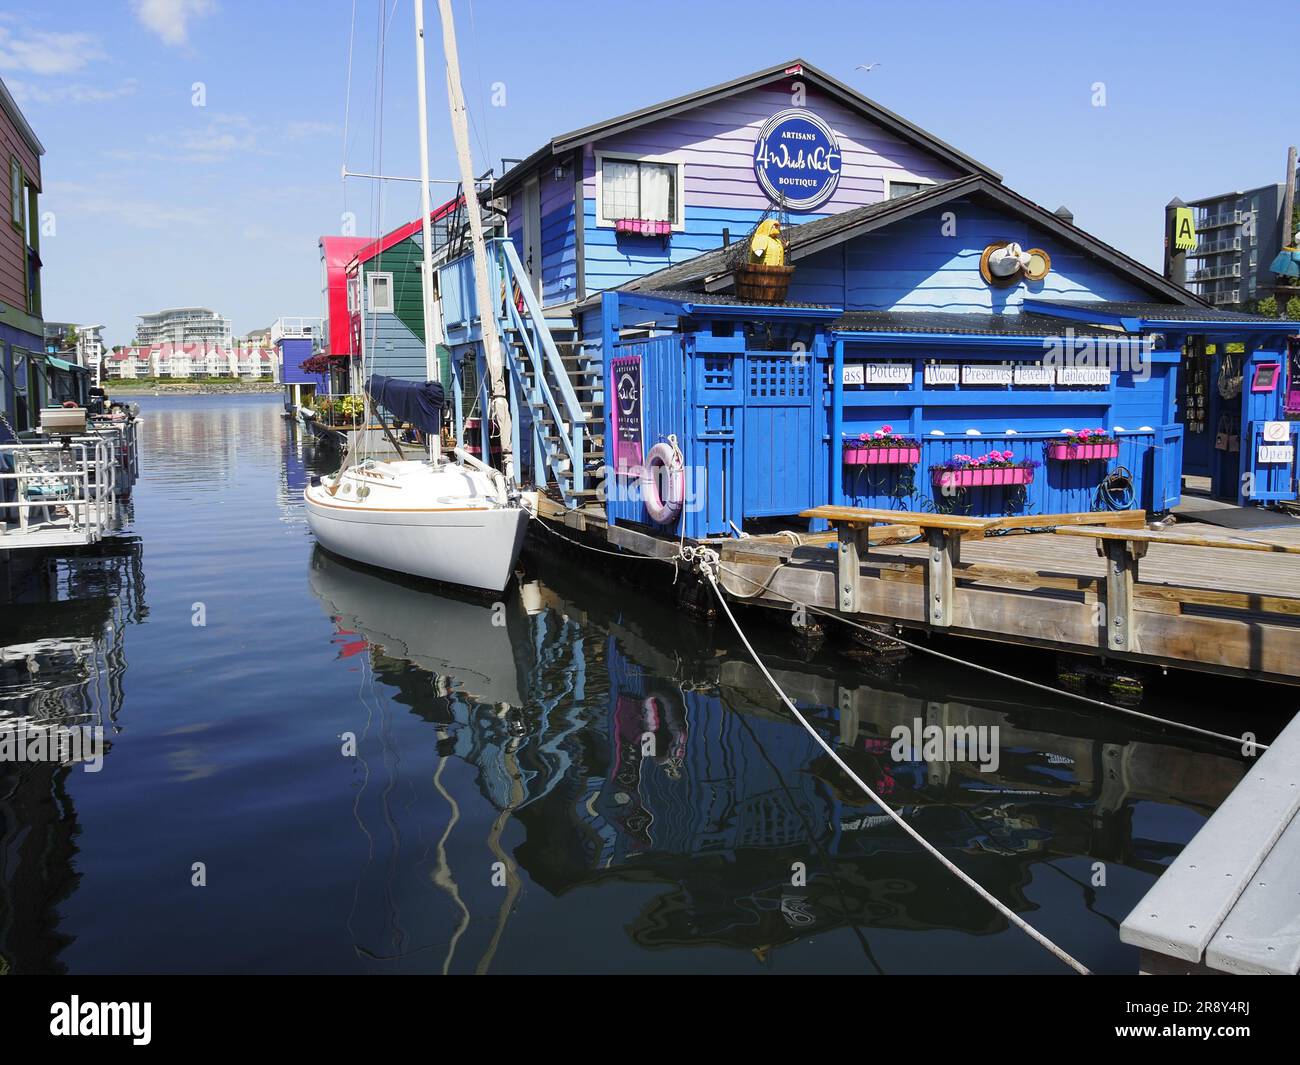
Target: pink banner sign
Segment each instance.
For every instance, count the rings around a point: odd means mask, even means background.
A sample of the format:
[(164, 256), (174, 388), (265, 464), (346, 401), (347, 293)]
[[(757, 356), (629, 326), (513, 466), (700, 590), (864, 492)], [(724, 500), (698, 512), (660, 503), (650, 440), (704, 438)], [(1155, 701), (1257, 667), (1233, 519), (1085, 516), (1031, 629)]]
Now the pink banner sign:
[(614, 398), (613, 413), (614, 463), (616, 471), (623, 475), (638, 475), (643, 461), (643, 407), (641, 361), (640, 356), (623, 356), (611, 359)]

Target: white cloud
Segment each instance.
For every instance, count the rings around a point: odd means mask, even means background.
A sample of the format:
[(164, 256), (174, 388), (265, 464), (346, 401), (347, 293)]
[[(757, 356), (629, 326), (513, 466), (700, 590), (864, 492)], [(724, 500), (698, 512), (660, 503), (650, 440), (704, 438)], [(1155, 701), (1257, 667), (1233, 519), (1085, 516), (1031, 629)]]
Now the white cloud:
[(104, 56), (95, 36), (84, 33), (65, 33), (28, 30), (13, 31), (0, 25), (0, 70), (18, 71), (41, 75), (59, 75), (75, 72), (90, 62)]
[(133, 5), (136, 16), (143, 26), (155, 34), (167, 45), (177, 47), (189, 44), (189, 31), (191, 20), (208, 15), (216, 8), (213, 0), (134, 0)]
[(297, 140), (308, 140), (337, 133), (340, 128), (337, 124), (329, 122), (312, 120), (290, 120), (284, 124), (283, 134), (286, 139)]
[(136, 198), (101, 188), (70, 182), (55, 182), (50, 184), (45, 202), (63, 218), (77, 219), (86, 217), (107, 218), (134, 229), (161, 230), (210, 228), (221, 219), (215, 207), (199, 204), (173, 205)]
[(138, 84), (131, 78), (114, 87), (100, 87), (83, 84), (62, 84), (48, 87), (15, 79), (6, 82), (18, 104), (76, 104), (104, 102), (132, 95), (137, 91)]

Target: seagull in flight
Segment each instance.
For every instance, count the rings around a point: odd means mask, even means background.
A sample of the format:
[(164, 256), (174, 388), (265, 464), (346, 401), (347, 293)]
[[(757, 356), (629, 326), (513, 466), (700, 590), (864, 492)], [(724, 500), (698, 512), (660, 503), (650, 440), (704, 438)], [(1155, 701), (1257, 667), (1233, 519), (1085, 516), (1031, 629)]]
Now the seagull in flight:
[(870, 64), (858, 64), (855, 69), (869, 72), (882, 64), (879, 62), (874, 62)]

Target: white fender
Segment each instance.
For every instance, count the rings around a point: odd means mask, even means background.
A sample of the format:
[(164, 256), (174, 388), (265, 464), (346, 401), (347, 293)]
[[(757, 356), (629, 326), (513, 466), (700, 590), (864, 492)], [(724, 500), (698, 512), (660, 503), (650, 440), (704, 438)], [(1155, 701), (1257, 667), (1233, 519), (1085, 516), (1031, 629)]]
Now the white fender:
[[(641, 487), (643, 501), (652, 520), (659, 525), (670, 525), (676, 522), (682, 511), (685, 493), (684, 459), (674, 436), (670, 436), (668, 441), (656, 444), (649, 452), (642, 466), (641, 475)], [(660, 494), (660, 476), (664, 477), (664, 494)]]

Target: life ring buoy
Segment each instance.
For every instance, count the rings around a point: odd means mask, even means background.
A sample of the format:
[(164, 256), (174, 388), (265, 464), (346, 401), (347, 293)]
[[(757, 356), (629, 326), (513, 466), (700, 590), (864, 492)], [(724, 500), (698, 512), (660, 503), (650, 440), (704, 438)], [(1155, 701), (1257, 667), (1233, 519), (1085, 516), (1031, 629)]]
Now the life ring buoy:
[(660, 442), (651, 449), (646, 457), (641, 470), (641, 485), (643, 501), (652, 520), (659, 525), (670, 525), (676, 522), (682, 511), (685, 493), (684, 459), (674, 436), (670, 436), (667, 442)]

